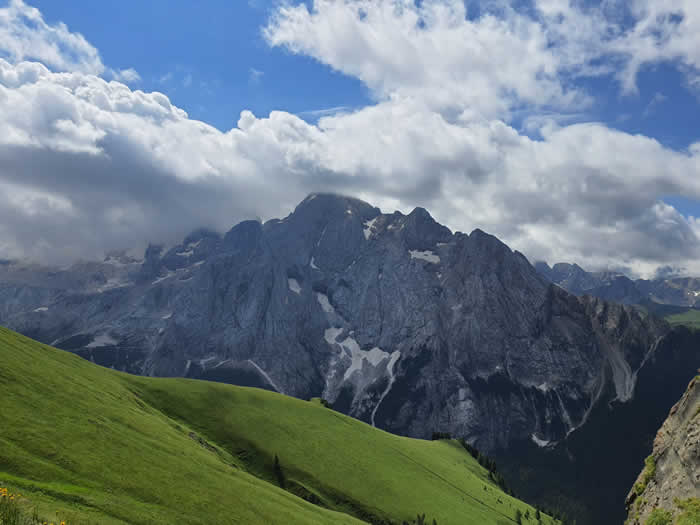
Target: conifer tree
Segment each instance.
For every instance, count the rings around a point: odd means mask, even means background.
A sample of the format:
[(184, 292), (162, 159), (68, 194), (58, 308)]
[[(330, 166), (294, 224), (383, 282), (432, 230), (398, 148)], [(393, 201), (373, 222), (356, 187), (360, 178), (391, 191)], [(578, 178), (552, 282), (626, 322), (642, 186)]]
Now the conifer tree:
[(285, 477), (280, 464), (277, 454), (275, 454), (274, 459), (274, 470), (279, 486), (284, 489), (286, 484), (285, 481)]

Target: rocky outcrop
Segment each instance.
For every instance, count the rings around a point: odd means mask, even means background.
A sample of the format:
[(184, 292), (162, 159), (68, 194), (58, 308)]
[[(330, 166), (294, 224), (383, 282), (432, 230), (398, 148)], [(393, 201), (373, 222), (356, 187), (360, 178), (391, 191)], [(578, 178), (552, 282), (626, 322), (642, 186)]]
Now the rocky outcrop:
[(652, 454), (646, 459), (644, 468), (635, 483), (626, 500), (629, 515), (627, 523), (634, 525), (644, 525), (653, 513), (677, 516), (683, 512), (683, 506), (678, 504), (692, 498), (700, 498), (700, 375), (692, 380), (686, 392), (677, 404), (673, 406), (668, 417), (658, 432), (654, 441)]

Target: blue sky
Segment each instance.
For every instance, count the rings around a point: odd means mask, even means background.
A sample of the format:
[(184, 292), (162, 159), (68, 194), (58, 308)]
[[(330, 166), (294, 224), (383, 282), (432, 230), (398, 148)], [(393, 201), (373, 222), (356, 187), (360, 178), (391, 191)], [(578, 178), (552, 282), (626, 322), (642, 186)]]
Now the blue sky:
[[(100, 52), (105, 63), (113, 67), (137, 69), (143, 80), (134, 87), (148, 91), (161, 91), (193, 118), (207, 122), (224, 131), (236, 126), (241, 110), (248, 109), (259, 115), (266, 115), (274, 109), (298, 113), (342, 106), (361, 107), (369, 102), (369, 94), (359, 81), (333, 71), (310, 58), (270, 48), (261, 36), (261, 28), (266, 25), (272, 1), (250, 1), (211, 0), (204, 4), (183, 0), (124, 0), (117, 2), (96, 2), (88, 0), (74, 0), (63, 2), (41, 0), (33, 3), (44, 15), (48, 23), (64, 22), (74, 31), (82, 33)], [(303, 114), (305, 118), (314, 119), (314, 114)]]
[(629, 268), (638, 275), (652, 275), (659, 266), (700, 275), (700, 4), (695, 0), (621, 0), (561, 2), (546, 0), (326, 0), (170, 1), (0, 0), (0, 221), (0, 256), (49, 260), (99, 257), (107, 249), (143, 246), (146, 241), (172, 242), (201, 225), (224, 231), (240, 219), (283, 217), (310, 192), (331, 191), (358, 196), (389, 211), (423, 207), (454, 230), (485, 229), (534, 260), (577, 262), (590, 269)]

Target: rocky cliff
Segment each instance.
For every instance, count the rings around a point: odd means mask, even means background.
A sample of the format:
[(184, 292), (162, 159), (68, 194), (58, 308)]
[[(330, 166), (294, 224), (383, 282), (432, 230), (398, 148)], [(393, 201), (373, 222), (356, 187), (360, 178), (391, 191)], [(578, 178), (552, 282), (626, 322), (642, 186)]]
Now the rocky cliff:
[(628, 524), (639, 525), (646, 524), (653, 514), (659, 517), (676, 517), (684, 515), (689, 517), (694, 513), (696, 519), (700, 519), (700, 375), (692, 380), (687, 390), (678, 403), (672, 408), (668, 417), (658, 432), (654, 441), (652, 454), (646, 459), (644, 468), (637, 479), (626, 500), (629, 515)]

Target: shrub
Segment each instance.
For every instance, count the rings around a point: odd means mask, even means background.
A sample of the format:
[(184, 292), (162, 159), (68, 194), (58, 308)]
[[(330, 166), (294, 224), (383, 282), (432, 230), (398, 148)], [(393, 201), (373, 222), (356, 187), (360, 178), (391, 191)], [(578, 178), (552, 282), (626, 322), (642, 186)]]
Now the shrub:
[(671, 525), (673, 517), (669, 511), (659, 508), (655, 508), (651, 513), (645, 524), (646, 525)]
[(651, 480), (655, 476), (656, 470), (655, 458), (651, 455), (645, 459), (645, 466), (644, 470), (642, 474), (642, 479), (635, 484), (634, 488), (637, 495), (641, 495), (644, 491)]
[(683, 512), (679, 516), (676, 522), (676, 525), (695, 525), (700, 523), (700, 499), (696, 498), (691, 498), (683, 501), (676, 500), (674, 504)]

